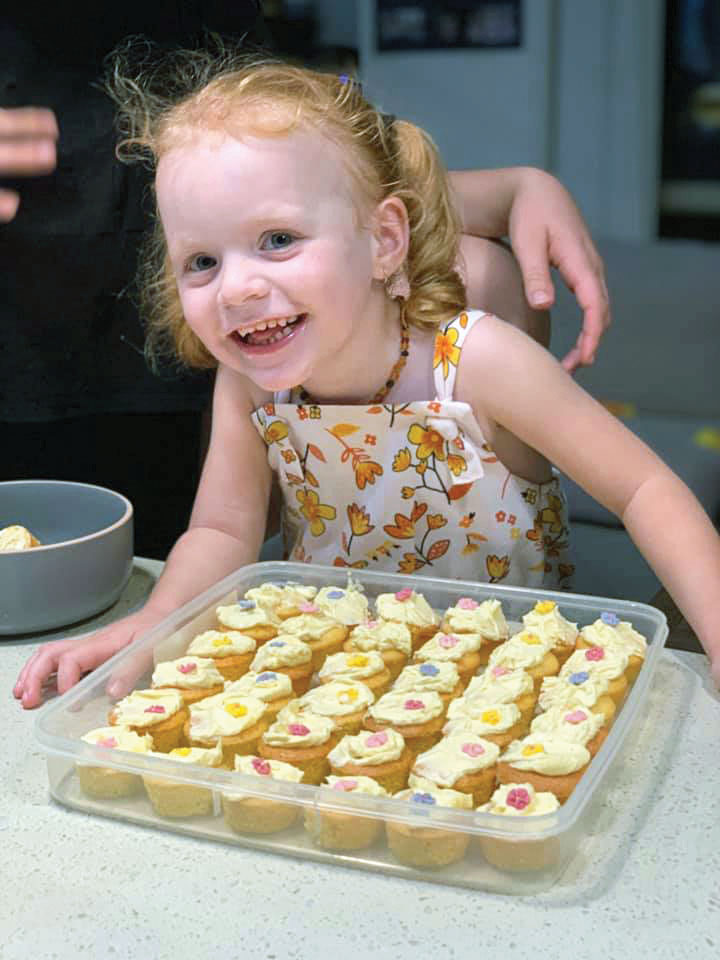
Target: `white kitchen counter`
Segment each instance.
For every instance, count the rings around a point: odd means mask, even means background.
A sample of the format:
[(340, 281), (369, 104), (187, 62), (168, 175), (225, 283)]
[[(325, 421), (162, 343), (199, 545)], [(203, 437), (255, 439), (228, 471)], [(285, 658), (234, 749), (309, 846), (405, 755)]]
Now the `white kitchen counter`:
[[(603, 785), (593, 808), (593, 829), (553, 889), (531, 897), (502, 896), (373, 874), (213, 843), (72, 811), (49, 799), (45, 758), (33, 736), (34, 711), (23, 711), (12, 695), (12, 685), (24, 661), (39, 646), (37, 639), (0, 640), (2, 688), (0, 722), (5, 733), (0, 762), (0, 840), (1, 846), (0, 958), (6, 960), (120, 956), (148, 960), (199, 958), (274, 960), (322, 958), (387, 960), (515, 956), (543, 960), (599, 958), (717, 958), (720, 954), (720, 698), (711, 691), (706, 657), (667, 650), (657, 670), (645, 715)], [(150, 577), (162, 566), (154, 561), (138, 561), (126, 598), (115, 607), (113, 617), (142, 600)]]

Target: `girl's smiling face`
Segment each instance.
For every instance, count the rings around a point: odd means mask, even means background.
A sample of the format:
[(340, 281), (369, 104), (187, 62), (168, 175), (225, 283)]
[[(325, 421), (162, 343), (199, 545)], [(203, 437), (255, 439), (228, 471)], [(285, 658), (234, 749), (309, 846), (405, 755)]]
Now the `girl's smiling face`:
[(352, 193), (354, 183), (336, 145), (314, 131), (297, 131), (285, 136), (236, 138), (208, 132), (193, 144), (177, 146), (160, 157), (156, 180), (157, 202), (186, 321), (218, 361), (247, 376), (264, 390), (273, 391), (304, 384), (310, 392), (348, 391), (359, 351), (381, 334), (388, 315), (378, 243), (369, 224), (364, 224)]

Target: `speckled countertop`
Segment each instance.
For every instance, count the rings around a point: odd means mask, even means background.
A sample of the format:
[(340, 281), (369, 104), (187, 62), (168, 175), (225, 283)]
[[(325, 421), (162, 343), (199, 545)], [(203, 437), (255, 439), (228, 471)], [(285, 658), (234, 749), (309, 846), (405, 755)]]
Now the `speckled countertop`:
[[(720, 955), (720, 699), (711, 691), (706, 659), (696, 654), (666, 651), (657, 670), (644, 719), (605, 781), (593, 807), (593, 828), (552, 890), (529, 897), (504, 896), (384, 876), (213, 843), (72, 811), (49, 799), (45, 757), (33, 736), (34, 713), (21, 710), (10, 691), (20, 667), (39, 642), (34, 639), (0, 641), (2, 688), (0, 714), (5, 746), (0, 755), (0, 839), (2, 854), (0, 913), (0, 958), (7, 960), (119, 956), (147, 960), (244, 956), (259, 960), (336, 957), (381, 960), (515, 956), (543, 960), (625, 957), (675, 960), (680, 957), (715, 958)], [(130, 588), (114, 615), (139, 602), (159, 564), (138, 561)]]

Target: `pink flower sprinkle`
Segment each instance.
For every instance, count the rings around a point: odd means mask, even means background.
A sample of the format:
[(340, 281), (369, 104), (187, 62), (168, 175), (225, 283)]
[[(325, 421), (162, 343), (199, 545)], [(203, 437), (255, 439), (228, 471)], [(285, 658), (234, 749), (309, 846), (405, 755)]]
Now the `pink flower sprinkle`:
[(498, 677), (506, 675), (510, 672), (509, 668), (501, 666), (496, 666), (492, 668), (491, 672), (494, 677)]
[(395, 593), (395, 599), (399, 601), (404, 601), (409, 599), (412, 595), (413, 590), (409, 588), (405, 588)]
[(479, 606), (478, 602), (470, 598), (464, 597), (459, 599), (457, 603), (457, 607), (464, 610), (474, 610)]
[(304, 602), (298, 605), (298, 609), (303, 613), (314, 613), (318, 612), (318, 607), (314, 603), (308, 602)]
[(310, 733), (310, 729), (306, 726), (302, 724), (289, 724), (288, 729), (289, 733), (294, 736), (305, 736)]
[(507, 804), (518, 810), (524, 810), (530, 803), (530, 797), (528, 791), (523, 788), (514, 788), (508, 792), (506, 799)]
[(109, 748), (114, 748), (118, 746), (118, 742), (113, 736), (99, 739), (96, 741), (96, 745)]
[(252, 767), (259, 775), (268, 776), (271, 774), (271, 769), (270, 765), (267, 761), (257, 757), (255, 757), (251, 762)]
[(372, 747), (381, 746), (388, 742), (388, 735), (384, 730), (368, 737), (366, 741), (366, 747)]
[(335, 782), (333, 789), (342, 791), (349, 792), (355, 789), (358, 785), (358, 781), (353, 779), (343, 779)]
[(464, 743), (461, 748), (462, 752), (471, 757), (477, 757), (482, 755), (485, 753), (485, 749), (480, 744), (474, 743)]
[(582, 722), (587, 719), (587, 714), (583, 711), (578, 709), (564, 716), (564, 720), (572, 724), (577, 724)]
[(184, 674), (188, 674), (197, 671), (197, 663), (189, 662), (178, 665), (178, 671)]
[(152, 705), (145, 709), (143, 713), (162, 714), (166, 712), (165, 706), (160, 705)]
[(444, 635), (440, 637), (438, 642), (441, 647), (446, 648), (451, 648), (457, 645), (459, 640), (456, 636), (452, 635)]
[(416, 710), (423, 709), (425, 705), (422, 701), (414, 699), (408, 699), (404, 704), (404, 708), (407, 710)]
[(605, 655), (605, 650), (601, 647), (596, 646), (588, 649), (585, 655), (586, 659), (590, 661), (599, 661), (603, 659)]
[(371, 629), (375, 629), (378, 625), (379, 621), (375, 620), (368, 620), (365, 625), (367, 628)]

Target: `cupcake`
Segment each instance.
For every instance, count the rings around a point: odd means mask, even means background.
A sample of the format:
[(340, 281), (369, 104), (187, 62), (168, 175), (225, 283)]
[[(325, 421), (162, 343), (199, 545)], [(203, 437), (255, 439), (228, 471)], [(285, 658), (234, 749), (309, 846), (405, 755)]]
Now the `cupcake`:
[(524, 630), (516, 634), (499, 646), (491, 653), (488, 663), (489, 667), (502, 666), (512, 669), (523, 668), (532, 678), (537, 693), (545, 676), (557, 675), (560, 668), (559, 662), (549, 648), (549, 641), (543, 641), (537, 634)]
[(556, 602), (551, 600), (543, 600), (536, 603), (533, 609), (523, 616), (523, 624), (525, 629), (538, 636), (544, 642), (548, 643), (551, 651), (561, 666), (574, 651), (578, 637), (578, 625), (567, 620), (561, 613)]
[(408, 748), (402, 735), (392, 728), (373, 733), (364, 731), (356, 735), (345, 735), (330, 753), (328, 757), (332, 774), (339, 777), (369, 777), (380, 785), (389, 793), (394, 793), (407, 786), (408, 775), (415, 756)]
[(451, 789), (471, 795), (474, 807), (487, 801), (495, 789), (496, 765), (500, 750), (496, 744), (468, 732), (461, 731), (445, 736), (431, 749), (417, 756), (408, 781), (411, 787), (417, 786), (417, 778), (431, 782), (437, 786)]
[(305, 693), (309, 687), (313, 672), (312, 650), (309, 645), (294, 637), (283, 634), (264, 644), (259, 648), (250, 665), (250, 670), (256, 673), (273, 672), (287, 675), (290, 680), (295, 695), (299, 696)]
[(439, 632), (415, 651), (414, 658), (416, 662), (431, 661), (436, 663), (443, 662), (452, 662), (456, 665), (462, 687), (465, 687), (481, 665), (481, 660), (479, 652), (482, 641), (478, 634), (447, 634)]
[(378, 619), (389, 622), (407, 625), (411, 635), (411, 642), (413, 651), (418, 649), (438, 631), (439, 618), (422, 595), (409, 588), (405, 588), (395, 593), (380, 594), (376, 599), (375, 604)]
[(633, 684), (645, 660), (647, 648), (647, 640), (633, 628), (631, 623), (627, 621), (621, 621), (614, 613), (603, 612), (600, 617), (592, 624), (582, 629), (578, 641), (578, 648), (588, 648), (594, 646), (606, 647), (616, 645), (628, 656), (628, 665), (625, 671), (626, 678), (629, 685)]
[[(142, 783), (139, 775), (111, 768), (107, 768), (94, 764), (78, 763), (76, 767), (81, 788), (86, 795), (96, 799), (115, 799), (132, 795), (141, 789)], [(147, 754), (152, 750), (153, 744), (152, 737), (148, 734), (139, 734), (125, 726), (113, 726), (94, 729), (81, 736), (84, 742), (106, 749), (139, 754)]]
[(184, 736), (184, 728), (189, 716), (181, 695), (177, 690), (171, 689), (161, 690), (147, 689), (132, 692), (113, 706), (110, 711), (108, 719), (111, 726), (125, 726), (139, 734), (149, 733), (152, 737), (154, 751), (166, 753), (176, 747), (185, 745)]
[(241, 599), (232, 604), (216, 607), (216, 618), (221, 628), (237, 631), (252, 637), (259, 645), (276, 636), (279, 631), (281, 622), (274, 614), (251, 600)]
[(345, 851), (364, 849), (370, 846), (376, 841), (382, 830), (382, 819), (360, 815), (350, 806), (343, 810), (337, 809), (339, 795), (347, 795), (375, 797), (388, 795), (386, 790), (372, 779), (366, 776), (360, 776), (349, 778), (330, 775), (321, 787), (318, 795), (317, 808), (306, 808), (304, 818), (305, 828), (315, 845), (324, 849)]
[(242, 696), (224, 692), (213, 697), (198, 702), (190, 707), (190, 717), (186, 725), (185, 737), (191, 746), (210, 748), (220, 742), (225, 766), (232, 768), (235, 755), (255, 754), (260, 738), (267, 728), (268, 722), (265, 716), (265, 705), (263, 701), (251, 696)]
[[(185, 817), (211, 815), (213, 811), (213, 792), (207, 788), (146, 774), (142, 779), (149, 799), (155, 813), (164, 817)], [(212, 748), (179, 747), (162, 756), (184, 763), (210, 768), (221, 767), (223, 760), (222, 747), (217, 743)]]
[(456, 664), (452, 661), (438, 662), (427, 662), (411, 664), (404, 668), (393, 685), (393, 691), (414, 691), (418, 692), (433, 691), (439, 694), (446, 708), (454, 698), (460, 697), (465, 686), (460, 678)]
[(346, 588), (332, 587), (325, 587), (319, 590), (314, 600), (315, 605), (321, 613), (349, 628), (353, 628), (368, 620), (369, 610), (368, 600), (362, 590), (353, 585)]
[(309, 713), (327, 717), (333, 721), (338, 731), (343, 734), (359, 732), (367, 709), (374, 702), (375, 698), (371, 690), (361, 682), (338, 680), (321, 685), (310, 690), (298, 699), (294, 700), (279, 713), (278, 719), (288, 722), (297, 721), (301, 722), (302, 714)]
[[(222, 804), (225, 821), (233, 831), (243, 834), (267, 834), (279, 832), (292, 826), (297, 819), (300, 808), (297, 804), (274, 798), (270, 792), (267, 796), (254, 796), (245, 792), (240, 786), (222, 790)], [(252, 776), (289, 783), (299, 783), (302, 778), (302, 771), (290, 764), (253, 755), (235, 756), (234, 767), (235, 772), (248, 776)]]
[(409, 660), (412, 652), (412, 641), (410, 631), (404, 623), (395, 623), (377, 620), (368, 620), (352, 629), (343, 649), (349, 652), (363, 652), (376, 651), (380, 653), (393, 681)]
[(628, 655), (617, 646), (607, 647), (594, 646), (576, 650), (568, 659), (558, 675), (564, 680), (579, 672), (586, 672), (592, 676), (600, 677), (607, 681), (607, 693), (619, 708), (628, 692), (628, 683), (626, 675), (628, 664)]
[[(464, 692), (464, 701), (491, 706), (501, 703), (514, 703), (520, 711), (522, 719), (528, 727), (533, 715), (537, 700), (533, 678), (522, 668), (513, 669), (503, 666), (491, 666), (471, 680)], [(452, 703), (448, 711), (448, 716), (452, 716)]]
[[(480, 848), (487, 861), (500, 869), (512, 871), (538, 870), (554, 865), (561, 854), (560, 844), (556, 836), (538, 841), (520, 836), (503, 839), (491, 836), (481, 836)], [(530, 783), (500, 785), (487, 803), (478, 808), (478, 813), (485, 813), (500, 817), (533, 817), (551, 814), (558, 810), (560, 805), (556, 796), (549, 792), (537, 792)]]
[(530, 730), (531, 734), (554, 734), (563, 739), (585, 746), (593, 758), (607, 737), (608, 731), (604, 716), (587, 708), (569, 708), (555, 707), (538, 715), (532, 722)]
[(277, 721), (271, 725), (261, 738), (257, 752), (263, 759), (276, 760), (291, 764), (302, 771), (302, 782), (319, 785), (330, 772), (328, 759), (328, 755), (340, 739), (332, 719), (305, 712), (300, 720), (288, 722)]
[(445, 706), (439, 694), (433, 691), (390, 691), (369, 707), (363, 722), (366, 729), (375, 732), (392, 727), (402, 734), (408, 747), (412, 753), (417, 754), (427, 750), (439, 740), (444, 722)]
[(448, 710), (448, 719), (443, 729), (443, 735), (467, 732), (488, 740), (503, 750), (514, 740), (522, 738), (528, 731), (528, 721), (522, 715), (517, 705), (513, 703), (501, 703), (490, 705), (461, 697), (452, 703), (452, 712)]
[(283, 634), (291, 636), (308, 644), (312, 652), (312, 662), (313, 672), (318, 671), (322, 666), (327, 656), (341, 651), (349, 633), (348, 627), (319, 612), (311, 612), (290, 618), (283, 622)]
[(171, 661), (163, 661), (156, 664), (152, 676), (151, 685), (153, 689), (171, 688), (179, 691), (185, 704), (188, 705), (209, 696), (222, 692), (224, 685), (223, 675), (215, 668), (214, 660), (192, 656), (187, 656)]
[(448, 608), (442, 620), (442, 630), (447, 633), (460, 634), (477, 634), (483, 639), (479, 651), (482, 664), (486, 664), (493, 649), (509, 638), (510, 632), (500, 602), (493, 598), (480, 602), (464, 596), (452, 607)]
[(401, 791), (394, 796), (401, 810), (412, 818), (411, 822), (388, 820), (386, 826), (388, 846), (395, 857), (403, 864), (421, 868), (435, 868), (446, 866), (463, 858), (469, 843), (470, 835), (461, 831), (422, 825), (422, 815), (428, 816), (430, 809), (442, 807), (458, 810), (472, 810), (472, 798), (469, 794), (449, 789), (442, 789), (427, 781), (419, 781), (417, 787)]
[(262, 607), (281, 621), (291, 617), (296, 616), (304, 611), (300, 607), (312, 605), (317, 591), (316, 586), (290, 582), (284, 584), (268, 582), (248, 590), (243, 598), (253, 602), (258, 606)]
[(257, 642), (251, 635), (231, 630), (223, 631), (209, 630), (200, 634), (193, 639), (188, 648), (187, 653), (195, 656), (212, 659), (216, 668), (222, 675), (225, 680), (235, 680), (247, 672), (256, 650)]
[(567, 800), (590, 763), (590, 753), (583, 745), (560, 739), (556, 734), (531, 734), (521, 740), (513, 741), (500, 757), (497, 764), (497, 779), (499, 784), (512, 783), (531, 783), (538, 792), (553, 792), (561, 804)]
[(564, 709), (585, 708), (603, 716), (606, 725), (612, 725), (617, 709), (614, 701), (607, 693), (609, 681), (599, 676), (592, 676), (586, 671), (577, 671), (565, 677), (547, 677), (542, 683), (538, 699), (538, 706), (543, 712), (556, 707)]
[(265, 671), (258, 673), (250, 671), (237, 680), (225, 683), (224, 692), (231, 695), (236, 694), (240, 696), (251, 696), (263, 701), (265, 705), (265, 713), (264, 717), (268, 723), (272, 722), (280, 711), (291, 702), (295, 695), (290, 678), (287, 674), (271, 671)]
[(336, 680), (360, 681), (371, 690), (375, 699), (383, 695), (390, 687), (391, 677), (382, 657), (377, 651), (370, 651), (363, 653), (350, 653), (342, 651), (328, 656), (317, 674), (321, 685)]

